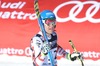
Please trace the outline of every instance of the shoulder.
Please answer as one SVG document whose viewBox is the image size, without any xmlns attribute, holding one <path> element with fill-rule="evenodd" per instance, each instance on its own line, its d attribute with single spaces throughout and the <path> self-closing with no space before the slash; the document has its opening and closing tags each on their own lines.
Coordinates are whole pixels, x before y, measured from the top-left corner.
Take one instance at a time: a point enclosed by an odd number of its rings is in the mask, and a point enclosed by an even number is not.
<svg viewBox="0 0 100 66">
<path fill-rule="evenodd" d="M 54 32 L 52 33 L 52 37 L 57 39 L 58 37 L 57 38 L 57 34 L 58 33 Z"/>
<path fill-rule="evenodd" d="M 31 46 L 37 47 L 40 48 L 42 47 L 43 42 L 41 38 L 37 36 L 34 36 L 31 40 Z"/>
<path fill-rule="evenodd" d="M 57 36 L 57 33 L 55 32 L 52 33 L 53 36 Z"/>
<path fill-rule="evenodd" d="M 42 37 L 41 33 L 40 32 L 36 34 L 31 40 L 32 43 L 33 41 L 36 42 L 41 42 L 43 38 Z"/>
<path fill-rule="evenodd" d="M 40 39 L 41 36 L 42 38 L 42 32 L 39 31 L 39 32 L 32 37 L 32 39 Z"/>
</svg>

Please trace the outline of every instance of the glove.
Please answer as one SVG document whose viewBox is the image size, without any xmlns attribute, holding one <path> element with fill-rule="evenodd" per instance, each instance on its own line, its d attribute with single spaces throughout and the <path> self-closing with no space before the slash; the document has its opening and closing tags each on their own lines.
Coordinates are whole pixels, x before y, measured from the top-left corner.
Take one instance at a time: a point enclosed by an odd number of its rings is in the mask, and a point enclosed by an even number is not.
<svg viewBox="0 0 100 66">
<path fill-rule="evenodd" d="M 70 55 L 70 59 L 73 61 L 78 59 L 78 58 L 82 60 L 83 60 L 83 54 L 82 54 L 79 52 L 74 52 Z"/>
<path fill-rule="evenodd" d="M 48 42 L 44 42 L 43 46 L 42 47 L 42 53 L 46 55 L 51 49 L 51 45 L 49 44 L 46 43 Z"/>
</svg>

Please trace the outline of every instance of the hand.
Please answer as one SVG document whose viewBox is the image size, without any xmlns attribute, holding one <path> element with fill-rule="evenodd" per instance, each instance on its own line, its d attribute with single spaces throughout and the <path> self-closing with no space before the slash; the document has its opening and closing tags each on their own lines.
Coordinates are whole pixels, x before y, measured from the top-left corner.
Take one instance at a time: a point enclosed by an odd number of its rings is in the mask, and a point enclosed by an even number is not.
<svg viewBox="0 0 100 66">
<path fill-rule="evenodd" d="M 42 53 L 46 54 L 45 55 L 50 51 L 51 47 L 51 45 L 49 44 L 46 43 L 48 42 L 44 42 L 42 49 Z"/>
<path fill-rule="evenodd" d="M 70 57 L 72 61 L 79 59 L 78 58 L 82 60 L 83 60 L 83 57 L 82 56 L 84 55 L 79 52 L 73 52 Z"/>
</svg>

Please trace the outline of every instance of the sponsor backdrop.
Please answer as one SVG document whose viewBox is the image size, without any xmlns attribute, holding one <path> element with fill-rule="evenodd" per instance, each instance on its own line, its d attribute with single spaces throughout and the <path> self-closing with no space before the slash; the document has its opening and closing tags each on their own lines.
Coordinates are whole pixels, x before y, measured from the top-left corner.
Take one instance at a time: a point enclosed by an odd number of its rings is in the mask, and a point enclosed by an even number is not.
<svg viewBox="0 0 100 66">
<path fill-rule="evenodd" d="M 49 0 L 39 0 L 40 11 L 46 10 L 47 9 L 52 10 L 55 14 L 57 18 L 57 24 L 56 31 L 58 34 L 58 44 L 62 46 L 65 50 L 71 53 L 73 50 L 70 45 L 68 41 L 71 39 L 75 45 L 78 51 L 82 52 L 85 60 L 86 59 L 94 60 L 96 61 L 100 59 L 100 22 L 100 4 L 99 0 L 79 0 Z M 29 48 L 31 39 L 39 30 L 39 28 L 36 15 L 34 9 L 34 0 L 0 0 L 0 55 L 6 54 L 7 55 L 12 56 L 16 56 L 20 57 L 22 56 L 31 57 L 31 52 Z"/>
</svg>

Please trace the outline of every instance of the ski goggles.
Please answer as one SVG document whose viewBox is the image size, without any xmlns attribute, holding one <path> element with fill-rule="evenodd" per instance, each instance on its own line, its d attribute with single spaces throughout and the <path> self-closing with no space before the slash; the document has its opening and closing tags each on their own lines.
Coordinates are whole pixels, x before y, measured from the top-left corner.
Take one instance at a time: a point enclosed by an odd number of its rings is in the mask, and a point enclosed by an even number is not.
<svg viewBox="0 0 100 66">
<path fill-rule="evenodd" d="M 56 20 L 54 20 L 46 19 L 45 21 L 45 25 L 46 23 L 49 27 L 51 25 L 55 26 L 56 24 Z"/>
</svg>

